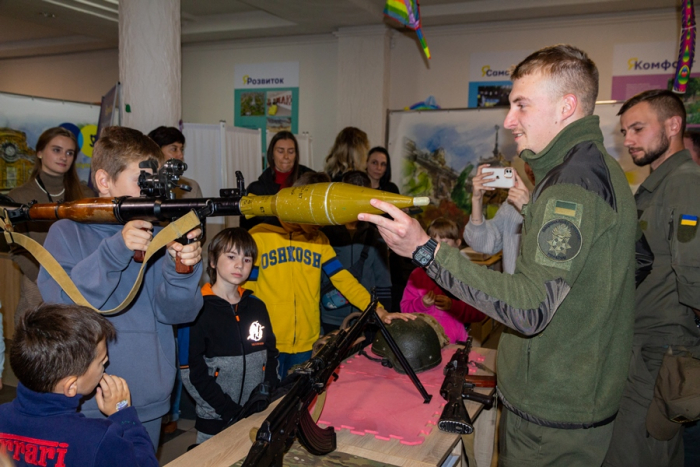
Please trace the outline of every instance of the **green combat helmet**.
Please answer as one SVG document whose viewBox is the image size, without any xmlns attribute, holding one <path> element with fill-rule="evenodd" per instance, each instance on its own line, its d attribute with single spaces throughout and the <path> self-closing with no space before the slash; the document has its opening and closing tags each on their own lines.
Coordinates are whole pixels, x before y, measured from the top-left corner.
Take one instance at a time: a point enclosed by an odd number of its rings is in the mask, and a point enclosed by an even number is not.
<svg viewBox="0 0 700 467">
<path fill-rule="evenodd" d="M 440 364 L 442 360 L 440 341 L 436 332 L 430 324 L 420 318 L 411 321 L 395 320 L 386 326 L 392 336 L 408 362 L 416 373 L 426 371 Z M 382 357 L 382 364 L 394 368 L 398 373 L 405 374 L 405 372 L 381 333 L 378 333 L 371 347 L 372 352 Z"/>
</svg>

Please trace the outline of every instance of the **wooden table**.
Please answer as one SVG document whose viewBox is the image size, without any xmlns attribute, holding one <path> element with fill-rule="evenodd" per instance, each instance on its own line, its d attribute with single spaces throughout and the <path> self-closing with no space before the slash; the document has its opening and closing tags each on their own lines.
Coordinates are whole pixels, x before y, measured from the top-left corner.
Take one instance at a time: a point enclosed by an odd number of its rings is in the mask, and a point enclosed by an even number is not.
<svg viewBox="0 0 700 467">
<path fill-rule="evenodd" d="M 372 437 L 354 435 L 345 430 L 337 431 L 337 450 L 369 459 L 398 466 L 440 466 L 461 441 L 461 436 L 434 429 L 422 444 L 414 446 L 403 445 L 397 440 L 387 441 L 377 440 Z M 251 429 L 259 427 L 278 402 L 263 412 L 245 419 L 170 463 L 166 467 L 190 467 L 194 465 L 205 467 L 228 467 L 245 456 L 252 445 L 249 435 Z M 491 349 L 475 348 L 474 350 L 485 356 L 484 365 L 495 369 L 496 351 Z M 481 404 L 465 400 L 465 405 L 472 420 L 476 420 L 483 407 Z M 493 395 L 495 389 L 479 387 L 478 392 L 488 395 Z M 489 374 L 480 370 L 478 373 Z M 440 397 L 438 393 L 433 397 Z"/>
</svg>

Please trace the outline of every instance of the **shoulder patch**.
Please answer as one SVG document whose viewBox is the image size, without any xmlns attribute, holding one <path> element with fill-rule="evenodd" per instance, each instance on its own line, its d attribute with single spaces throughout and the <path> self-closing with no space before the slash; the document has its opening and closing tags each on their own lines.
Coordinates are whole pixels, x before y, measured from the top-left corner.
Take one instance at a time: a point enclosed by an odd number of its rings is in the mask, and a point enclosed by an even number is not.
<svg viewBox="0 0 700 467">
<path fill-rule="evenodd" d="M 677 238 L 680 243 L 685 243 L 689 242 L 695 238 L 697 232 L 698 226 L 698 216 L 691 215 L 681 214 L 677 234 Z"/>
<path fill-rule="evenodd" d="M 578 228 L 571 221 L 564 219 L 554 219 L 543 225 L 538 234 L 538 244 L 541 252 L 551 260 L 560 262 L 573 260 L 581 250 L 581 234 Z"/>
<path fill-rule="evenodd" d="M 583 244 L 583 240 L 580 228 L 583 211 L 583 205 L 571 201 L 550 199 L 546 206 L 542 225 L 537 235 L 538 248 L 535 254 L 535 261 L 541 265 L 570 270 L 572 261 L 580 252 Z"/>
</svg>

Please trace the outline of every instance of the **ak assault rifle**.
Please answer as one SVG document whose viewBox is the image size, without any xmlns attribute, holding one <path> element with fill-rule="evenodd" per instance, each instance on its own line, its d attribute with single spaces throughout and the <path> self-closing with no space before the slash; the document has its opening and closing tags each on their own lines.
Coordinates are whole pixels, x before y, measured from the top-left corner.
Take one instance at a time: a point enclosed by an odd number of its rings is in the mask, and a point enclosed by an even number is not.
<svg viewBox="0 0 700 467">
<path fill-rule="evenodd" d="M 447 402 L 438 422 L 438 428 L 443 431 L 460 434 L 471 434 L 473 430 L 473 424 L 462 399 L 468 399 L 483 404 L 485 409 L 491 409 L 493 402 L 493 397 L 483 395 L 472 391 L 476 387 L 495 387 L 495 376 L 485 376 L 469 375 L 469 355 L 472 345 L 472 339 L 468 338 L 465 347 L 459 349 L 455 352 L 444 370 L 445 378 L 440 390 L 440 394 Z"/>
<path fill-rule="evenodd" d="M 298 437 L 301 444 L 313 455 L 325 455 L 336 449 L 336 435 L 333 427 L 321 428 L 316 425 L 309 413 L 309 406 L 317 396 L 325 391 L 332 378 L 337 379 L 335 372 L 339 365 L 354 351 L 358 350 L 355 344 L 356 339 L 362 335 L 366 326 L 373 323 L 378 325 L 386 340 L 395 350 L 397 358 L 422 395 L 426 404 L 433 398 L 427 393 L 386 328 L 376 314 L 377 299 L 373 296 L 372 301 L 355 323 L 348 330 L 342 330 L 324 345 L 319 352 L 294 373 L 298 378 L 291 389 L 265 420 L 257 433 L 255 441 L 244 462 L 242 467 L 257 467 L 282 466 L 284 454 Z"/>
</svg>

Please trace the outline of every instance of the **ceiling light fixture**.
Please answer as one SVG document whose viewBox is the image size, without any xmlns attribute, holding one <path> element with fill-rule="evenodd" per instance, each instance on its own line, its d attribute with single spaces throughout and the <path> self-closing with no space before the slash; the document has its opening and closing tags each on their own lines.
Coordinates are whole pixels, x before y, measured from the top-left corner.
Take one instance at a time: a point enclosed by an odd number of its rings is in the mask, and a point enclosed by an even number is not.
<svg viewBox="0 0 700 467">
<path fill-rule="evenodd" d="M 101 18 L 104 19 L 115 22 L 118 22 L 118 18 L 108 16 L 89 10 L 66 4 L 56 0 L 42 0 L 47 3 L 48 3 L 69 9 Z"/>
<path fill-rule="evenodd" d="M 99 9 L 113 13 L 118 15 L 118 9 L 111 8 L 91 1 L 85 0 L 73 0 L 74 2 L 79 3 L 93 7 Z"/>
</svg>

